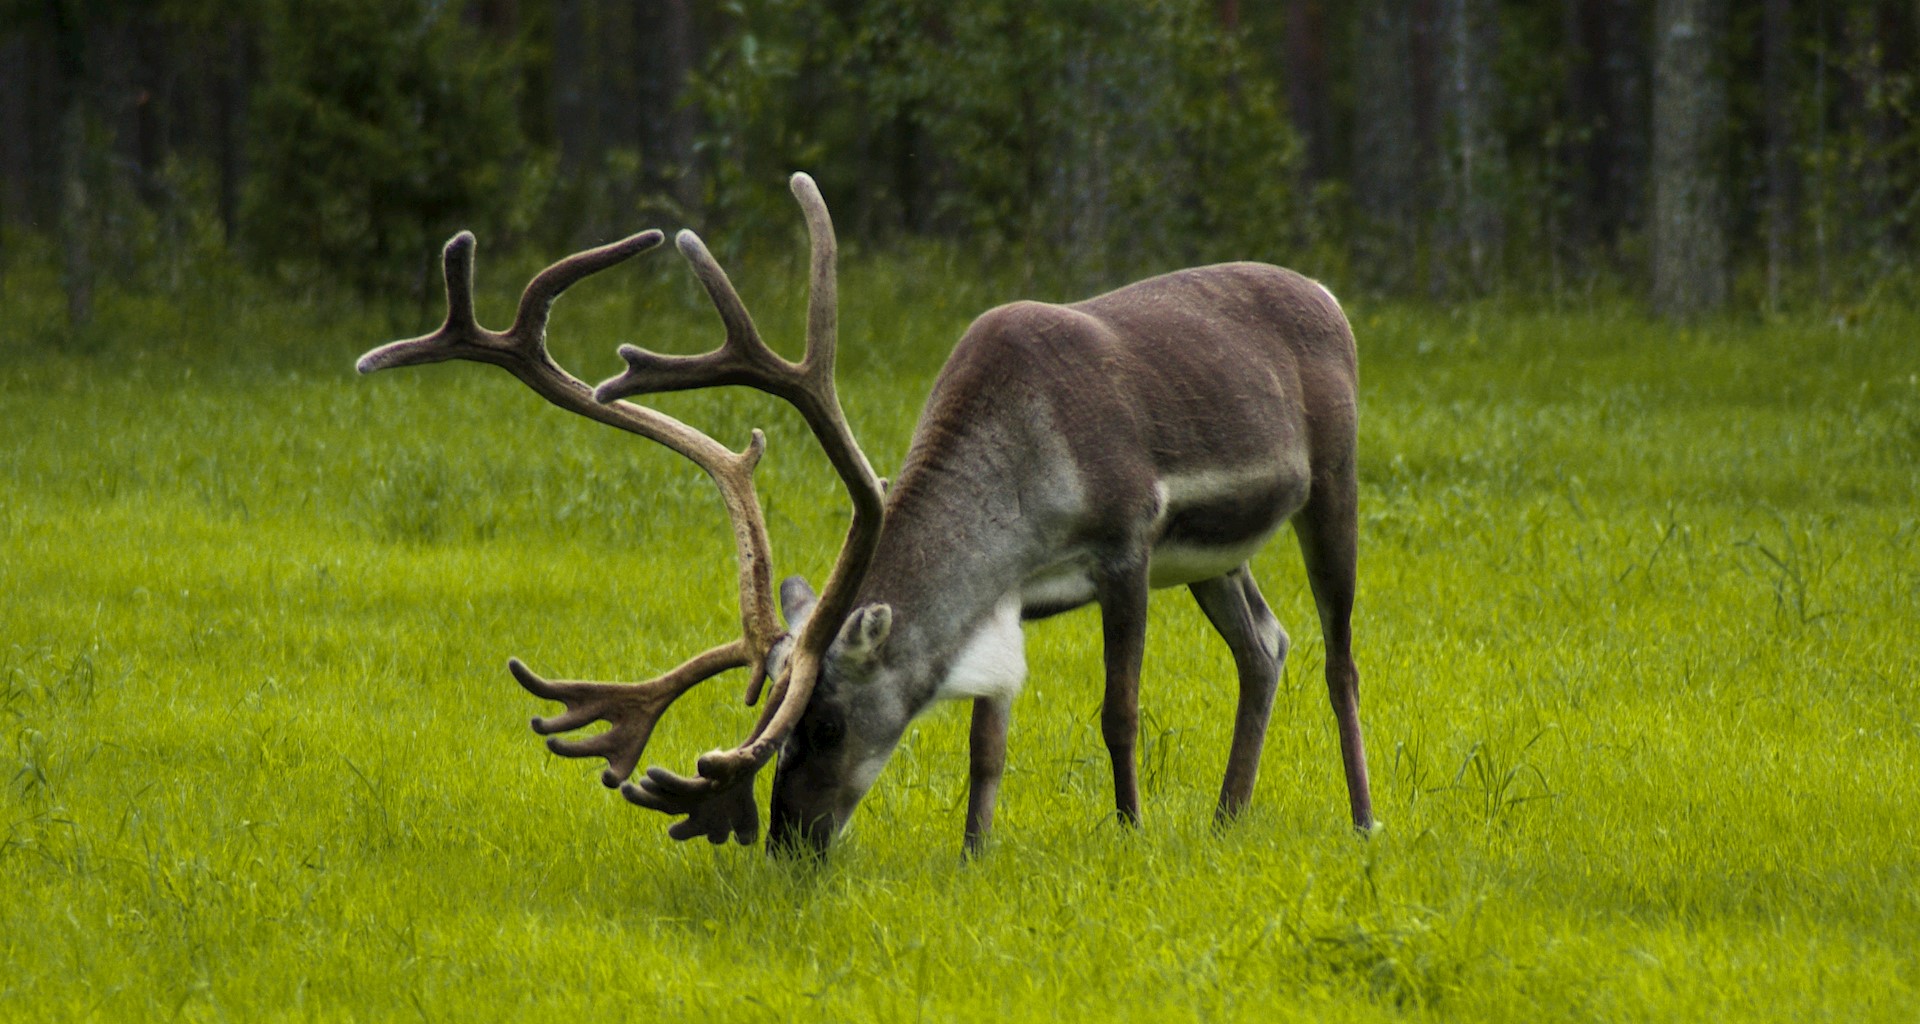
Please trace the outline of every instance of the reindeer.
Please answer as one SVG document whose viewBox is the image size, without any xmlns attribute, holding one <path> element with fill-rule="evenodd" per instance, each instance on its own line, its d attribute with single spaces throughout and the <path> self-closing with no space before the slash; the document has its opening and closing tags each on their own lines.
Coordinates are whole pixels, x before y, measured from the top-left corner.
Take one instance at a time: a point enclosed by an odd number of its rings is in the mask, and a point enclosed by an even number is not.
<svg viewBox="0 0 1920 1024">
<path fill-rule="evenodd" d="M 358 360 L 359 372 L 459 358 L 501 365 L 554 405 L 655 440 L 697 463 L 719 486 L 735 534 L 742 634 L 643 684 L 546 680 L 514 658 L 508 668 L 525 689 L 566 709 L 531 722 L 558 756 L 606 758 L 602 782 L 638 805 L 681 817 L 670 836 L 753 843 L 760 827 L 752 779 L 775 756 L 769 848 L 825 852 L 871 786 L 912 720 L 942 700 L 972 700 L 965 853 L 979 853 L 989 834 L 1005 757 L 1010 705 L 1026 678 L 1021 622 L 1096 603 L 1101 608 L 1105 679 L 1101 718 L 1120 821 L 1138 823 L 1138 689 L 1150 589 L 1185 584 L 1232 654 L 1240 683 L 1234 730 L 1215 818 L 1226 823 L 1247 808 L 1289 638 L 1261 595 L 1247 562 L 1284 523 L 1292 522 L 1318 611 L 1353 827 L 1364 834 L 1373 827 L 1350 626 L 1356 579 L 1356 355 L 1352 332 L 1335 298 L 1315 281 L 1272 265 L 1231 263 L 1167 273 L 1069 306 L 1019 301 L 983 313 L 964 334 L 936 381 L 895 484 L 887 490 L 854 440 L 836 393 L 837 299 L 834 229 L 814 181 L 802 173 L 790 180 L 810 232 L 810 283 L 805 356 L 794 364 L 768 349 L 724 271 L 690 230 L 675 239 L 726 328 L 722 346 L 699 356 L 669 356 L 623 344 L 624 373 L 591 388 L 556 365 L 544 346 L 551 305 L 570 284 L 663 243 L 655 230 L 560 260 L 530 281 L 507 332 L 480 328 L 472 309 L 472 234 L 457 234 L 443 253 L 449 312 L 435 333 L 378 347 Z M 750 475 L 765 449 L 759 430 L 740 452 L 629 397 L 721 385 L 747 385 L 792 403 L 823 446 L 854 505 L 848 536 L 819 595 L 796 576 L 779 587 L 786 631 L 774 619 L 769 543 Z M 701 756 L 691 777 L 656 767 L 631 780 L 656 722 L 677 697 L 707 677 L 748 667 L 747 703 L 773 683 L 755 727 L 740 745 Z M 559 736 L 597 720 L 612 728 L 582 739 Z"/>
</svg>

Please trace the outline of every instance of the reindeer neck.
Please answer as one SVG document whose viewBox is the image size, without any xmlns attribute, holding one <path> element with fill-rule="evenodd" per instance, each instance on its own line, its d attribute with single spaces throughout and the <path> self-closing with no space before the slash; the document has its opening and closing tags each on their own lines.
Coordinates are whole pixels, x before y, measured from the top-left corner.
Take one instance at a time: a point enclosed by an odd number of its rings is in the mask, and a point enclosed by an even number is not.
<svg viewBox="0 0 1920 1024">
<path fill-rule="evenodd" d="M 885 602 L 893 607 L 895 625 L 887 656 L 897 664 L 917 666 L 908 697 L 918 709 L 931 700 L 958 652 L 1005 600 L 1017 599 L 1020 584 L 1042 547 L 1033 518 L 1021 509 L 1019 477 L 1027 468 L 1017 460 L 1009 461 L 1007 445 L 954 444 L 917 444 L 889 498 L 880 540 L 858 603 Z M 968 434 L 993 433 L 994 424 L 973 420 Z"/>
</svg>

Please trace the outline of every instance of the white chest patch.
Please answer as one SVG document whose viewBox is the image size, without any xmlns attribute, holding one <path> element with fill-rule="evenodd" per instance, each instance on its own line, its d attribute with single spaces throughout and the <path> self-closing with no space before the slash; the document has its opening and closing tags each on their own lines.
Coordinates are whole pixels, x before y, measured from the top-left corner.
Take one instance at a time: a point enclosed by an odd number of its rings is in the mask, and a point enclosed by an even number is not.
<svg viewBox="0 0 1920 1024">
<path fill-rule="evenodd" d="M 1012 698 L 1023 686 L 1027 671 L 1024 655 L 1024 636 L 1020 624 L 1021 601 L 1018 593 L 1004 598 L 962 648 L 936 694 L 937 699 L 992 697 Z"/>
</svg>

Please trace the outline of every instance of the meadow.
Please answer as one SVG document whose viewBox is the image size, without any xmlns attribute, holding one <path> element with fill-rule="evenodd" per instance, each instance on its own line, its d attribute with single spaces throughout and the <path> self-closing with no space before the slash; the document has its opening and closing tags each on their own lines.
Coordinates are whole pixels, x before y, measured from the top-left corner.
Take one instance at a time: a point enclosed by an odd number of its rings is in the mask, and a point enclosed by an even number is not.
<svg viewBox="0 0 1920 1024">
<path fill-rule="evenodd" d="M 55 344 L 53 282 L 15 273 L 0 356 L 0 878 L 0 1017 L 18 1020 L 545 1019 L 721 1020 L 1913 1020 L 1920 1007 L 1920 615 L 1920 315 L 1892 303 L 1828 315 L 1663 323 L 1605 296 L 1544 306 L 1348 303 L 1361 348 L 1363 522 L 1357 646 L 1379 833 L 1350 834 L 1312 607 L 1289 534 L 1268 545 L 1255 571 L 1294 642 L 1252 812 L 1228 830 L 1210 827 L 1235 694 L 1228 654 L 1183 591 L 1156 592 L 1143 687 L 1143 827 L 1117 826 L 1099 728 L 1099 624 L 1090 610 L 1028 626 L 1031 681 L 1014 708 L 1009 767 L 989 854 L 962 861 L 966 712 L 947 705 L 917 723 L 826 865 L 779 863 L 759 849 L 672 844 L 664 820 L 600 789 L 597 765 L 548 756 L 525 720 L 554 711 L 512 684 L 507 657 L 565 678 L 647 678 L 736 628 L 730 537 L 712 485 L 667 451 L 549 407 L 497 369 L 457 363 L 355 378 L 351 360 L 377 342 L 430 329 L 439 307 L 388 313 L 202 281 L 180 302 L 108 294 L 88 341 Z M 1017 292 L 974 266 L 921 254 L 851 259 L 843 277 L 842 393 L 855 429 L 883 475 L 896 467 L 931 377 L 970 317 Z M 820 582 L 845 524 L 846 501 L 795 413 L 758 394 L 669 395 L 657 403 L 735 447 L 764 425 L 770 448 L 758 476 L 778 566 Z M 692 352 L 718 340 L 718 324 L 665 252 L 582 284 L 555 309 L 554 352 L 590 382 L 614 373 L 619 341 Z M 737 672 L 679 702 L 646 757 L 681 770 L 750 726 Z M 791 352 L 800 333 L 802 276 L 794 261 L 763 259 L 735 274 L 771 341 Z M 491 266 L 482 248 L 481 319 L 502 325 L 527 267 Z"/>
</svg>

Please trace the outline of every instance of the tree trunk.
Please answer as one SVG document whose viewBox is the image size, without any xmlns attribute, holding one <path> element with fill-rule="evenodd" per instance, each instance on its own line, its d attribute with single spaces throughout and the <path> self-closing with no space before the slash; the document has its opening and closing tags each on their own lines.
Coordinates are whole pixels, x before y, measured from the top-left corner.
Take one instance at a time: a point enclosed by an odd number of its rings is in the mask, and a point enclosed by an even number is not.
<svg viewBox="0 0 1920 1024">
<path fill-rule="evenodd" d="M 1646 43 L 1652 31 L 1646 0 L 1570 0 L 1563 14 L 1567 44 L 1574 57 L 1569 69 L 1567 116 L 1569 137 L 1562 162 L 1568 205 L 1565 244 L 1577 253 L 1596 249 L 1617 254 L 1626 237 L 1644 224 L 1651 128 L 1647 84 L 1650 71 Z"/>
<path fill-rule="evenodd" d="M 1555 228 L 1548 240 L 1556 259 L 1564 252 L 1577 258 L 1591 251 L 1603 236 L 1601 229 L 1607 168 L 1604 152 L 1605 112 L 1607 108 L 1606 15 L 1602 0 L 1564 0 L 1561 15 L 1563 45 L 1568 55 L 1564 94 L 1563 135 L 1552 155 L 1554 172 L 1551 186 L 1559 189 L 1564 216 L 1556 217 Z"/>
<path fill-rule="evenodd" d="M 33 177 L 31 156 L 33 149 L 28 112 L 30 97 L 29 49 L 26 40 L 16 33 L 0 39 L 0 300 L 5 297 L 4 276 L 7 260 L 4 244 L 10 228 L 29 225 Z"/>
<path fill-rule="evenodd" d="M 1888 243 L 1895 248 L 1894 259 L 1899 260 L 1901 250 L 1912 255 L 1916 241 L 1920 241 L 1920 209 L 1920 1 L 1908 5 L 1890 1 L 1885 8 L 1888 65 L 1897 90 L 1891 101 L 1889 127 L 1896 141 L 1892 161 L 1892 201 L 1894 205 Z"/>
<path fill-rule="evenodd" d="M 58 217 L 57 226 L 69 329 L 77 334 L 90 324 L 93 306 L 94 264 L 91 250 L 92 204 L 87 173 L 89 109 L 86 26 L 74 5 L 52 0 L 46 6 L 51 19 L 60 80 L 57 146 Z"/>
<path fill-rule="evenodd" d="M 1044 205 L 1051 210 L 1056 243 L 1065 254 L 1075 288 L 1092 289 L 1107 278 L 1111 172 L 1106 143 L 1111 124 L 1126 114 L 1103 99 L 1103 79 L 1112 72 L 1101 66 L 1103 56 L 1092 39 L 1082 39 L 1077 51 L 1061 60 L 1064 91 L 1081 115 L 1057 130 L 1050 142 L 1052 173 L 1051 193 Z M 1153 237 L 1153 242 L 1168 246 L 1177 240 Z M 1142 76 L 1160 71 L 1155 65 Z"/>
<path fill-rule="evenodd" d="M 1499 250 L 1500 222 L 1497 191 L 1503 181 L 1501 141 L 1492 119 L 1499 107 L 1498 84 L 1493 72 L 1498 46 L 1497 12 L 1490 0 L 1440 0 L 1437 20 L 1440 79 L 1437 92 L 1441 137 L 1439 167 L 1443 205 L 1440 211 L 1434 281 L 1436 292 L 1481 292 L 1489 287 Z"/>
<path fill-rule="evenodd" d="M 1828 53 L 1830 37 L 1827 13 L 1824 5 L 1816 9 L 1818 47 L 1815 51 L 1813 93 L 1813 138 L 1810 146 L 1812 171 L 1808 190 L 1811 194 L 1809 243 L 1815 267 L 1817 292 L 1823 303 L 1829 298 L 1829 282 L 1830 235 L 1828 224 L 1832 209 L 1832 181 L 1833 161 L 1829 139 Z"/>
<path fill-rule="evenodd" d="M 1790 77 L 1790 0 L 1766 0 L 1763 15 L 1762 63 L 1765 148 L 1767 265 L 1766 270 L 1767 306 L 1770 311 L 1778 311 L 1783 274 L 1790 259 L 1789 244 L 1797 214 L 1793 202 L 1791 170 L 1792 132 Z"/>
<path fill-rule="evenodd" d="M 1884 155 L 1885 119 L 1879 105 L 1887 90 L 1882 62 L 1883 44 L 1879 34 L 1878 4 L 1869 1 L 1852 6 L 1845 18 L 1844 27 L 1849 86 L 1845 95 L 1845 116 L 1853 128 L 1847 171 L 1851 198 L 1845 210 L 1845 245 L 1849 256 L 1876 255 L 1887 210 L 1887 177 Z"/>
<path fill-rule="evenodd" d="M 553 17 L 552 66 L 552 112 L 559 159 L 559 170 L 563 180 L 576 181 L 594 162 L 593 143 L 594 137 L 593 104 L 589 95 L 587 21 L 584 6 L 590 0 L 555 0 Z"/>
<path fill-rule="evenodd" d="M 33 158 L 35 149 L 30 106 L 34 98 L 34 74 L 29 62 L 32 56 L 29 44 L 22 34 L 11 34 L 0 40 L 0 225 L 30 225 L 34 190 Z"/>
<path fill-rule="evenodd" d="M 697 63 L 694 22 L 687 0 L 660 0 L 635 6 L 639 74 L 640 188 L 643 196 L 665 196 L 686 213 L 697 209 L 702 186 L 694 168 L 695 113 L 685 99 L 686 84 Z"/>
<path fill-rule="evenodd" d="M 163 171 L 171 146 L 167 121 L 173 74 L 170 67 L 173 47 L 164 26 L 150 13 L 142 13 L 129 19 L 132 80 L 128 83 L 130 92 L 135 190 L 144 205 L 153 210 L 161 210 L 167 200 Z"/>
<path fill-rule="evenodd" d="M 1720 62 L 1724 15 L 1719 0 L 1661 0 L 1657 6 L 1653 157 L 1654 213 L 1652 247 L 1653 307 L 1666 316 L 1683 316 L 1718 309 L 1727 296 L 1727 256 L 1724 225 L 1723 138 L 1726 127 L 1726 84 Z"/>
<path fill-rule="evenodd" d="M 1443 107 L 1445 41 L 1442 29 L 1442 7 L 1450 0 L 1405 0 L 1409 16 L 1409 51 L 1416 179 L 1423 184 L 1437 183 L 1439 162 L 1444 148 Z M 1417 192 L 1413 202 L 1414 217 L 1430 219 L 1441 204 Z"/>
<path fill-rule="evenodd" d="M 216 81 L 217 107 L 215 128 L 218 172 L 218 205 L 225 243 L 231 248 L 238 236 L 241 200 L 246 172 L 246 125 L 252 75 L 252 50 L 249 30 L 244 23 L 235 19 L 225 30 L 225 60 Z"/>
<path fill-rule="evenodd" d="M 1414 97 L 1412 13 L 1403 0 L 1367 0 L 1361 12 L 1355 65 L 1354 196 L 1359 219 L 1355 234 L 1353 257 L 1357 277 L 1371 285 L 1392 291 L 1404 288 L 1412 278 L 1415 240 L 1413 210 L 1418 179 L 1418 147 Z"/>
<path fill-rule="evenodd" d="M 1295 129 L 1303 138 L 1306 158 L 1304 165 L 1305 183 L 1310 186 L 1325 180 L 1334 173 L 1332 123 L 1326 53 L 1326 26 L 1321 0 L 1289 0 L 1283 27 L 1286 94 Z"/>
<path fill-rule="evenodd" d="M 61 192 L 59 226 L 63 287 L 65 291 L 68 326 L 76 332 L 84 329 L 91 321 L 94 280 L 94 264 L 91 249 L 92 218 L 91 213 L 92 200 L 85 171 L 88 119 L 85 102 L 77 95 L 68 98 L 61 117 L 59 148 Z"/>
<path fill-rule="evenodd" d="M 517 0 L 477 0 L 466 6 L 464 13 L 468 22 L 479 28 L 484 34 L 501 43 L 510 44 L 519 33 L 521 25 L 521 14 Z"/>
<path fill-rule="evenodd" d="M 1901 119 L 1911 98 L 1910 69 L 1902 67 L 1908 48 L 1901 17 L 1887 0 L 1864 0 L 1851 8 L 1844 21 L 1846 57 L 1850 81 L 1843 115 L 1851 125 L 1853 143 L 1847 169 L 1852 200 L 1845 207 L 1849 251 L 1854 255 L 1868 257 L 1876 273 L 1891 269 L 1899 262 L 1894 244 L 1899 216 L 1898 164 L 1903 146 Z"/>
</svg>

